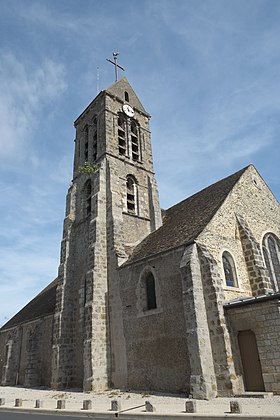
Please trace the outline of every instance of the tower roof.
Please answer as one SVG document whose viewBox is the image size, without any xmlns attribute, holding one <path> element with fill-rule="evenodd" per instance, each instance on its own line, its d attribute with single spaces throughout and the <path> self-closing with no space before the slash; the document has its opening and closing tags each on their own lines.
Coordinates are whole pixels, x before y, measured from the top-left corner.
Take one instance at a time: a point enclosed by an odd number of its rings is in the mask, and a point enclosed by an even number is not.
<svg viewBox="0 0 280 420">
<path fill-rule="evenodd" d="M 125 90 L 128 94 L 129 96 L 129 101 L 130 105 L 145 113 L 147 113 L 141 102 L 133 89 L 125 76 L 119 80 L 106 89 L 105 88 L 105 92 L 117 97 L 123 101 L 125 100 L 124 95 Z"/>
<path fill-rule="evenodd" d="M 130 257 L 124 265 L 126 265 L 150 256 L 176 248 L 176 247 L 190 243 L 195 240 L 208 224 L 211 220 L 243 173 L 247 170 L 248 166 L 239 171 L 213 184 L 170 208 L 165 213 L 163 225 L 157 230 L 153 232 L 142 241 L 134 250 Z"/>
<path fill-rule="evenodd" d="M 146 111 L 138 97 L 128 81 L 126 77 L 121 78 L 121 79 L 114 83 L 106 89 L 102 90 L 91 102 L 83 111 L 74 122 L 74 126 L 76 126 L 80 119 L 90 108 L 97 99 L 98 98 L 105 94 L 108 94 L 119 99 L 122 102 L 128 102 L 132 107 L 145 114 L 149 117 L 149 113 Z M 129 97 L 129 101 L 125 100 L 124 92 L 127 92 Z"/>
</svg>

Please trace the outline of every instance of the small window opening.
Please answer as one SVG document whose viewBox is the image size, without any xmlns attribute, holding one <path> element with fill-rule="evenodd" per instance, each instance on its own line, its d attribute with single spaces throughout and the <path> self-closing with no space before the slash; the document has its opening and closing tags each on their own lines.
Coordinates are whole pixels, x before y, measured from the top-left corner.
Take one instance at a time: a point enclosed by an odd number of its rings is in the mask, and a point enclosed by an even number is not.
<svg viewBox="0 0 280 420">
<path fill-rule="evenodd" d="M 85 128 L 85 142 L 84 155 L 85 161 L 88 161 L 88 152 L 89 136 L 89 128 L 87 125 Z"/>
<path fill-rule="evenodd" d="M 126 153 L 126 146 L 125 127 L 125 122 L 124 118 L 122 114 L 120 114 L 118 118 L 118 140 L 119 154 L 121 155 L 125 155 Z"/>
<path fill-rule="evenodd" d="M 230 253 L 226 251 L 225 253 L 224 251 L 222 258 L 224 273 L 225 275 L 226 285 L 232 287 L 238 287 L 238 285 L 235 267 L 234 261 Z"/>
<path fill-rule="evenodd" d="M 86 214 L 87 216 L 91 214 L 91 183 L 89 180 L 86 184 L 85 190 L 85 194 L 86 210 Z"/>
<path fill-rule="evenodd" d="M 146 290 L 147 306 L 147 310 L 157 309 L 156 297 L 155 282 L 155 281 L 154 277 L 152 273 L 149 273 L 146 278 L 145 281 Z"/>
<path fill-rule="evenodd" d="M 127 91 L 124 92 L 125 97 L 125 101 L 129 102 L 129 95 Z"/>
<path fill-rule="evenodd" d="M 9 350 L 9 346 L 7 343 L 5 350 L 5 364 L 7 365 L 8 364 Z"/>
<path fill-rule="evenodd" d="M 136 121 L 132 121 L 131 124 L 131 140 L 132 154 L 132 158 L 134 161 L 138 161 L 139 159 L 139 149 L 138 132 L 138 128 L 136 123 L 134 122 Z"/>
<path fill-rule="evenodd" d="M 127 209 L 128 213 L 136 214 L 136 186 L 135 182 L 133 178 L 129 176 L 128 178 L 127 176 Z"/>
<path fill-rule="evenodd" d="M 97 158 L 97 132 L 95 132 L 93 138 L 93 151 L 92 149 L 93 157 L 94 162 Z"/>
</svg>

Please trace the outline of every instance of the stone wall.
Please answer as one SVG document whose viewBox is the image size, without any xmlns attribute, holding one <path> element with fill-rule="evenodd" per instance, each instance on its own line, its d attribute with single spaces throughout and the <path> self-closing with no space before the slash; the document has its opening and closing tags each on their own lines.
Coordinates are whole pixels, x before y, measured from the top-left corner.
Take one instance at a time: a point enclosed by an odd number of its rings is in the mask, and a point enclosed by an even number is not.
<svg viewBox="0 0 280 420">
<path fill-rule="evenodd" d="M 43 318 L 28 322 L 2 332 L 0 338 L 0 347 L 1 351 L 0 358 L 0 367 L 2 374 L 1 385 L 22 385 L 27 387 L 46 386 L 50 386 L 51 378 L 51 364 L 52 344 L 53 316 L 48 316 Z"/>
<path fill-rule="evenodd" d="M 238 347 L 237 337 L 238 331 L 250 330 L 255 333 L 265 387 L 265 391 L 280 394 L 280 306 L 279 299 L 268 300 L 261 302 L 256 302 L 240 306 L 226 306 L 227 320 L 231 333 L 232 345 L 234 349 L 234 353 L 235 363 L 242 373 L 242 364 Z"/>
<path fill-rule="evenodd" d="M 133 389 L 156 390 L 171 392 L 189 392 L 190 386 L 190 372 L 189 359 L 182 299 L 182 286 L 179 265 L 182 254 L 182 249 L 180 249 L 119 269 L 120 277 L 120 293 L 122 305 L 125 347 L 127 363 L 127 379 L 126 386 Z M 152 270 L 156 283 L 156 292 L 157 308 L 145 311 L 141 299 L 141 277 L 145 270 Z"/>
<path fill-rule="evenodd" d="M 245 255 L 237 216 L 242 216 L 250 230 L 252 235 L 258 244 L 260 250 L 263 237 L 267 232 L 273 232 L 279 239 L 280 235 L 280 217 L 279 204 L 254 167 L 250 166 L 244 173 L 206 228 L 196 240 L 207 248 L 217 263 L 222 277 L 225 293 L 225 299 L 229 300 L 243 296 L 252 296 L 253 292 L 247 265 L 245 259 L 247 255 Z M 227 250 L 234 258 L 237 274 L 239 288 L 227 287 L 225 282 L 222 264 L 222 253 Z M 260 265 L 259 269 L 263 270 L 265 265 L 261 266 L 262 261 L 259 257 L 254 260 Z M 262 291 L 271 289 L 271 285 L 267 285 Z M 246 250 L 250 252 L 251 248 Z"/>
<path fill-rule="evenodd" d="M 240 384 L 236 374 L 232 356 L 231 344 L 224 316 L 223 304 L 225 299 L 221 276 L 216 262 L 206 248 L 202 246 L 198 246 L 194 243 L 186 248 L 180 264 L 182 280 L 184 313 L 186 322 L 186 332 L 191 374 L 190 384 L 191 392 L 194 398 L 209 399 L 218 396 L 230 396 L 240 390 Z"/>
<path fill-rule="evenodd" d="M 64 224 L 64 235 L 62 243 L 61 264 L 59 269 L 60 281 L 57 294 L 57 306 L 55 316 L 52 387 L 77 387 L 99 391 L 105 389 L 108 385 L 108 376 L 107 301 L 107 267 L 106 262 L 107 256 L 106 233 L 106 162 L 102 161 L 98 172 L 89 177 L 83 174 L 78 175 L 74 181 L 70 191 L 71 197 L 68 201 L 73 204 L 67 206 L 67 212 Z M 91 210 L 88 215 L 85 211 L 85 204 L 83 199 L 84 185 L 90 179 L 92 184 L 91 201 Z"/>
</svg>

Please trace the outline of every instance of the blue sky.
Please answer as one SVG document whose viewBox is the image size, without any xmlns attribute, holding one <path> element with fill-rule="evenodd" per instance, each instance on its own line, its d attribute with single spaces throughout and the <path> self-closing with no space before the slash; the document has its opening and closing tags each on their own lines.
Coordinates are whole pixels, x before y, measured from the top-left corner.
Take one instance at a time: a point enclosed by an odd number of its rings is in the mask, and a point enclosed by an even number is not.
<svg viewBox="0 0 280 420">
<path fill-rule="evenodd" d="M 99 87 L 104 89 L 114 82 L 114 70 L 105 58 L 112 58 L 112 51 L 120 51 L 119 62 L 126 69 L 125 74 L 152 118 L 151 125 L 155 168 L 160 192 L 161 206 L 166 208 L 208 185 L 236 171 L 250 163 L 254 164 L 279 200 L 280 194 L 279 167 L 280 139 L 280 2 L 276 0 L 113 0 L 20 0 L 0 0 L 0 190 L 1 194 L 0 209 L 0 326 L 57 275 L 66 191 L 71 180 L 74 131 L 73 121 L 97 94 L 97 66 L 100 74 Z"/>
</svg>

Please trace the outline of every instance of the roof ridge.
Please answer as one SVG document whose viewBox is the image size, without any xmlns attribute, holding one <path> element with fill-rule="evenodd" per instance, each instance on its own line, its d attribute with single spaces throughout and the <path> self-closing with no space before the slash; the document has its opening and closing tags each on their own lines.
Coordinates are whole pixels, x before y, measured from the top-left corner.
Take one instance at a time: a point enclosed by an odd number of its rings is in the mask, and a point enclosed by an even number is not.
<svg viewBox="0 0 280 420">
<path fill-rule="evenodd" d="M 240 177 L 250 166 L 253 166 L 250 164 L 245 167 L 239 170 L 232 174 L 220 179 L 221 180 L 216 181 L 212 184 L 209 185 L 194 193 L 190 196 L 177 203 L 165 210 L 166 211 L 168 212 L 169 210 L 182 203 L 185 201 L 186 201 L 197 195 L 202 193 L 206 190 L 214 186 L 219 184 L 221 182 L 229 179 L 236 176 L 236 175 L 240 173 Z M 239 178 L 238 178 L 235 183 L 237 182 Z"/>
<path fill-rule="evenodd" d="M 125 266 L 144 258 L 161 253 L 180 246 L 195 240 L 198 236 L 208 224 L 221 206 L 236 183 L 247 169 L 250 165 L 247 166 L 236 172 L 208 186 L 185 199 L 166 210 L 166 212 L 163 225 L 156 230 L 152 232 L 139 243 L 134 249 L 131 255 L 123 265 Z"/>
</svg>

